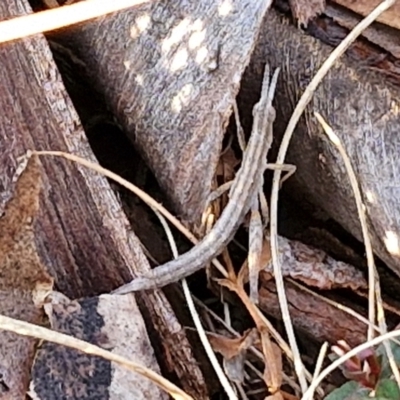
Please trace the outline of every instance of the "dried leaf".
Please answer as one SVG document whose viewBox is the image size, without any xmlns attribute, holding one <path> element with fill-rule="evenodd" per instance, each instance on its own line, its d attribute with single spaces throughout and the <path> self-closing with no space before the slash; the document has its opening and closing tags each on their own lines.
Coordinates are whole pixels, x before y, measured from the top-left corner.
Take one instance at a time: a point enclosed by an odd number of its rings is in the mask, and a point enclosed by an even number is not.
<svg viewBox="0 0 400 400">
<path fill-rule="evenodd" d="M 263 241 L 258 263 L 259 265 L 258 272 L 261 270 L 265 269 L 265 266 L 269 264 L 271 260 L 271 252 L 270 245 L 268 240 L 263 240 Z M 238 281 L 239 283 L 240 281 L 243 286 L 243 283 L 247 283 L 249 279 L 249 265 L 248 259 L 246 259 L 241 268 L 238 275 Z M 265 281 L 265 276 L 266 274 L 264 272 L 264 279 Z M 272 274 L 271 277 L 272 279 Z"/>
<path fill-rule="evenodd" d="M 13 198 L 7 203 L 3 215 L 0 220 L 0 313 L 10 317 L 41 325 L 44 321 L 44 314 L 42 308 L 43 298 L 52 288 L 53 281 L 47 273 L 38 256 L 34 239 L 33 222 L 39 208 L 39 194 L 41 187 L 40 163 L 36 157 L 32 157 L 17 181 Z M 0 397 L 13 399 L 24 398 L 29 384 L 31 366 L 33 361 L 36 339 L 18 335 L 11 332 L 1 331 L 0 336 L 0 375 L 2 379 L 0 390 Z"/>
<path fill-rule="evenodd" d="M 263 245 L 260 262 L 262 266 L 265 266 L 270 264 L 271 260 L 271 251 L 269 238 L 265 240 L 264 239 Z"/>
<path fill-rule="evenodd" d="M 300 398 L 284 391 L 280 391 L 279 393 L 281 394 L 284 400 L 300 400 Z"/>
<path fill-rule="evenodd" d="M 335 260 L 329 256 L 322 250 L 316 249 L 299 242 L 278 237 L 279 253 L 281 266 L 283 275 L 291 277 L 308 285 L 321 289 L 328 290 L 334 288 L 349 288 L 355 290 L 367 288 L 367 284 L 361 272 L 349 264 Z M 272 263 L 268 262 L 264 267 L 267 272 L 272 273 Z M 264 247 L 269 246 L 269 237 L 264 243 Z M 264 253 L 267 254 L 267 249 Z"/>
<path fill-rule="evenodd" d="M 325 8 L 325 0 L 289 0 L 290 5 L 293 16 L 298 22 L 299 25 L 306 26 L 310 20 L 317 16 L 323 12 Z"/>
<path fill-rule="evenodd" d="M 236 156 L 232 148 L 230 147 L 224 151 L 221 156 L 219 162 L 217 169 L 216 174 L 223 177 L 223 181 L 226 182 L 233 180 L 235 176 L 235 168 L 240 164 L 240 160 Z"/>
<path fill-rule="evenodd" d="M 258 338 L 258 333 L 256 329 L 249 329 L 240 337 L 231 339 L 221 335 L 211 334 L 208 335 L 211 344 L 214 350 L 223 356 L 224 369 L 230 380 L 241 384 L 244 380 L 244 363 L 246 355 L 246 351 Z"/>
<path fill-rule="evenodd" d="M 381 374 L 381 367 L 376 354 L 373 349 L 366 349 L 343 363 L 340 367 L 345 377 L 351 380 L 359 382 L 364 387 L 374 389 Z M 347 353 L 352 348 L 343 340 L 339 340 L 336 345 L 332 346 L 332 350 L 334 354 L 330 355 L 330 358 L 337 358 Z"/>
<path fill-rule="evenodd" d="M 126 369 L 100 357 L 88 355 L 76 350 L 49 342 L 44 342 L 37 353 L 32 371 L 32 381 L 30 385 L 30 396 L 36 400 L 55 399 L 73 400 L 82 398 L 135 399 L 168 399 L 167 394 L 150 381 Z M 142 365 L 159 372 L 159 370 L 142 317 L 133 296 L 123 296 L 107 295 L 79 300 L 71 300 L 60 293 L 53 291 L 45 308 L 54 330 L 65 333 L 99 346 L 129 359 L 139 360 Z"/>
<path fill-rule="evenodd" d="M 265 360 L 265 365 L 263 377 L 268 389 L 272 393 L 276 393 L 279 389 L 282 383 L 283 376 L 282 375 L 283 368 L 282 363 L 282 353 L 280 349 L 276 344 L 272 342 L 268 330 L 263 328 L 260 333 L 261 337 L 262 348 Z"/>
<path fill-rule="evenodd" d="M 275 393 L 266 397 L 265 400 L 284 400 L 284 398 L 280 392 L 276 392 L 278 393 Z"/>
</svg>

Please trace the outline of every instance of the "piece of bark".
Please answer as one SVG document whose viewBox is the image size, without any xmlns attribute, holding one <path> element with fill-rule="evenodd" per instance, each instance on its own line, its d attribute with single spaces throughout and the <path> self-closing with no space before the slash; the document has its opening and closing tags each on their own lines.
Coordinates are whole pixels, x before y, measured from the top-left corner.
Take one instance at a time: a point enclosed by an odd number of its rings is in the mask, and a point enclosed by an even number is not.
<svg viewBox="0 0 400 400">
<path fill-rule="evenodd" d="M 38 349 L 32 371 L 32 380 L 29 394 L 34 400 L 61 399 L 69 400 L 82 398 L 118 400 L 131 399 L 168 399 L 168 395 L 151 381 L 122 367 L 102 358 L 85 354 L 77 350 L 45 341 Z M 60 293 L 53 291 L 45 308 L 50 321 L 51 328 L 58 332 L 65 333 L 109 350 L 116 354 L 135 361 L 143 366 L 159 373 L 159 369 L 142 319 L 133 295 L 127 296 L 104 295 L 97 297 L 71 301 Z"/>
<path fill-rule="evenodd" d="M 345 289 L 360 293 L 367 290 L 367 282 L 360 272 L 351 265 L 335 260 L 322 251 L 294 240 L 289 240 L 279 235 L 278 241 L 280 262 L 283 276 L 291 278 L 303 285 L 335 294 L 334 289 Z M 339 340 L 343 339 L 354 345 L 362 343 L 367 331 L 367 326 L 354 317 L 300 288 L 290 282 L 286 281 L 285 286 L 285 292 L 288 299 L 291 317 L 296 328 L 319 341 L 327 341 L 334 343 Z M 275 281 L 271 279 L 272 269 L 269 241 L 265 240 L 263 248 L 262 264 L 263 268 L 260 273 L 260 283 L 259 298 L 260 308 L 268 314 L 281 319 L 279 301 L 277 296 Z M 357 311 L 366 315 L 367 311 L 357 305 L 351 304 Z M 336 301 L 340 302 L 340 295 Z"/>
<path fill-rule="evenodd" d="M 42 308 L 43 298 L 52 288 L 53 281 L 47 273 L 39 258 L 34 241 L 33 225 L 39 206 L 39 193 L 42 185 L 40 164 L 37 158 L 31 158 L 26 168 L 18 179 L 13 196 L 7 204 L 0 221 L 0 314 L 19 319 L 28 322 L 40 325 L 46 323 Z M 0 331 L 0 374 L 1 378 L 0 395 L 2 400 L 23 398 L 28 388 L 31 367 L 35 353 L 36 339 L 7 331 Z"/>
<path fill-rule="evenodd" d="M 108 104 L 129 136 L 136 144 L 164 190 L 172 201 L 175 211 L 188 223 L 198 223 L 206 203 L 218 160 L 223 136 L 240 83 L 241 76 L 249 60 L 263 18 L 272 0 L 237 0 L 221 3 L 209 0 L 198 2 L 159 0 L 82 25 L 66 29 L 52 36 L 73 50 L 86 65 L 95 88 L 105 96 Z M 220 122 L 215 126 L 216 117 L 220 117 Z"/>
<path fill-rule="evenodd" d="M 340 340 L 344 340 L 352 346 L 358 345 L 366 341 L 367 325 L 342 310 L 331 305 L 300 289 L 289 282 L 285 282 L 285 291 L 289 306 L 289 311 L 294 327 L 299 330 L 318 341 L 326 341 L 333 344 Z M 281 319 L 282 317 L 274 280 L 269 280 L 269 276 L 265 281 L 265 273 L 260 273 L 259 306 L 261 310 L 275 318 Z M 362 309 L 357 307 L 355 311 L 363 313 Z"/>
<path fill-rule="evenodd" d="M 365 17 L 375 8 L 383 1 L 381 0 L 333 0 L 333 3 L 336 3 L 353 11 Z M 395 4 L 377 18 L 377 22 L 378 21 L 387 25 L 395 28 L 400 29 L 400 3 L 397 1 Z"/>
<path fill-rule="evenodd" d="M 130 229 L 125 216 L 106 179 L 87 169 L 59 159 L 42 157 L 41 161 L 43 166 L 42 178 L 44 187 L 40 195 L 39 210 L 34 229 L 35 240 L 41 260 L 55 281 L 57 288 L 70 298 L 78 298 L 108 292 L 131 279 L 133 274 L 148 270 L 149 266 L 135 235 Z M 42 35 L 0 46 L 0 61 L 2 72 L 0 79 L 1 104 L 0 125 L 0 168 L 0 211 L 4 211 L 4 204 L 11 197 L 14 190 L 12 179 L 19 163 L 18 158 L 29 149 L 42 150 L 61 150 L 81 155 L 87 159 L 95 161 L 77 115 L 67 94 L 46 42 Z M 173 372 L 182 381 L 176 382 L 195 398 L 207 398 L 206 390 L 203 377 L 191 353 L 190 345 L 183 330 L 162 292 L 156 291 L 152 293 L 142 293 L 137 296 L 146 315 L 148 325 L 159 331 L 163 338 L 160 342 L 159 354 L 164 363 L 164 368 Z M 26 1 L 8 0 L 0 3 L 0 18 L 5 19 L 32 11 Z"/>
<path fill-rule="evenodd" d="M 297 172 L 283 187 L 290 188 L 291 195 L 302 201 L 307 201 L 318 205 L 358 239 L 363 240 L 353 194 L 343 162 L 335 146 L 327 139 L 313 114 L 314 110 L 320 112 L 340 137 L 351 160 L 365 201 L 370 233 L 374 250 L 396 274 L 400 277 L 400 208 L 397 178 L 400 172 L 397 160 L 399 151 L 397 136 L 399 120 L 397 106 L 400 93 L 398 88 L 386 83 L 382 75 L 368 71 L 346 58 L 338 60 L 316 91 L 310 104 L 298 124 L 290 145 L 287 162 L 297 166 Z M 278 116 L 274 127 L 277 138 L 281 136 L 298 100 L 319 67 L 331 51 L 327 46 L 301 32 L 271 10 L 266 16 L 261 34 L 249 67 L 242 82 L 241 105 L 245 111 L 241 114 L 251 115 L 249 108 L 256 101 L 253 93 L 260 84 L 264 60 L 268 60 L 273 68 L 285 66 L 281 72 L 275 104 Z"/>
<path fill-rule="evenodd" d="M 304 284 L 323 290 L 337 289 L 366 290 L 368 286 L 366 280 L 361 272 L 351 265 L 334 259 L 321 250 L 304 244 L 295 240 L 289 240 L 279 235 L 278 239 L 279 257 L 283 277 L 290 277 Z M 261 261 L 261 267 L 264 272 L 273 274 L 270 245 L 268 235 L 263 245 Z"/>
<path fill-rule="evenodd" d="M 374 23 L 364 31 L 363 30 L 362 36 L 366 38 L 371 42 L 379 46 L 392 54 L 395 58 L 400 58 L 400 45 L 399 36 L 400 32 L 392 27 L 377 23 Z M 361 17 L 357 18 L 356 16 L 342 7 L 338 7 L 334 5 L 328 5 L 324 11 L 324 13 L 340 25 L 345 27 L 350 30 L 354 28 L 354 26 L 360 22 Z"/>
</svg>

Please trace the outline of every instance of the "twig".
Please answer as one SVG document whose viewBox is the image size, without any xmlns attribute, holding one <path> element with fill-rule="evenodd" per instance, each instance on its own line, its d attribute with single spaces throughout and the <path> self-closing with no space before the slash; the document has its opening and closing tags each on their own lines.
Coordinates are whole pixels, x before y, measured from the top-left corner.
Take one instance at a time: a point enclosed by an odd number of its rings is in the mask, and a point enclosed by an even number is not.
<svg viewBox="0 0 400 400">
<path fill-rule="evenodd" d="M 241 335 L 228 324 L 218 315 L 213 311 L 207 307 L 204 303 L 195 297 L 193 297 L 195 302 L 224 327 L 229 332 L 235 336 L 240 337 Z M 285 382 L 289 385 L 296 391 L 300 391 L 300 388 L 294 380 L 289 377 L 282 371 Z M 256 347 L 252 346 L 249 349 L 257 358 L 265 362 L 264 356 L 261 351 L 259 351 Z M 263 374 L 254 367 L 250 362 L 246 362 L 246 365 L 253 369 L 254 372 L 263 380 Z"/>
<path fill-rule="evenodd" d="M 313 376 L 313 378 L 312 383 L 320 373 L 320 372 L 322 368 L 324 359 L 326 355 L 328 348 L 329 345 L 328 342 L 324 342 L 322 346 L 321 347 L 317 360 Z"/>
<path fill-rule="evenodd" d="M 315 115 L 331 142 L 335 145 L 343 159 L 345 166 L 355 198 L 365 246 L 367 258 L 369 282 L 369 312 L 368 341 L 374 337 L 375 311 L 375 296 L 378 310 L 378 323 L 382 333 L 387 333 L 387 326 L 382 302 L 379 276 L 376 269 L 370 236 L 369 235 L 367 222 L 365 212 L 366 208 L 363 202 L 359 185 L 349 157 L 346 152 L 342 144 L 340 139 L 319 113 L 316 112 Z M 384 341 L 384 346 L 387 353 L 390 366 L 400 389 L 400 374 L 395 361 L 392 350 L 388 341 Z"/>
<path fill-rule="evenodd" d="M 283 164 L 292 135 L 297 124 L 303 112 L 310 101 L 315 91 L 319 84 L 331 68 L 338 58 L 340 58 L 359 35 L 381 14 L 394 4 L 396 0 L 385 0 L 354 28 L 342 42 L 336 47 L 325 61 L 307 87 L 296 106 L 284 134 L 278 153 L 276 164 Z M 281 171 L 275 169 L 273 177 L 271 200 L 270 234 L 271 236 L 271 252 L 278 297 L 280 302 L 284 325 L 295 357 L 295 367 L 303 392 L 304 392 L 307 386 L 303 370 L 303 365 L 301 361 L 290 317 L 279 260 L 278 252 L 277 225 L 277 209 Z"/>
<path fill-rule="evenodd" d="M 2 43 L 36 34 L 53 30 L 92 19 L 98 17 L 117 11 L 142 4 L 150 0 L 120 0 L 116 1 L 98 0 L 87 0 L 85 1 L 48 10 L 15 18 L 0 22 L 0 43 Z"/>
<path fill-rule="evenodd" d="M 169 393 L 174 399 L 181 400 L 195 400 L 179 388 L 155 372 L 143 366 L 111 352 L 103 349 L 95 345 L 62 333 L 26 322 L 0 315 L 0 328 L 3 330 L 14 332 L 20 335 L 32 337 L 39 339 L 44 340 L 75 349 L 89 355 L 95 355 L 116 363 L 152 381 L 158 386 Z"/>
<path fill-rule="evenodd" d="M 221 384 L 228 396 L 230 400 L 237 400 L 237 397 L 230 383 L 221 367 L 213 350 L 203 327 L 198 313 L 196 309 L 187 283 L 186 279 L 182 280 L 183 291 L 191 316 L 197 330 L 197 332 L 212 366 Z M 162 225 L 167 236 L 170 247 L 175 259 L 179 256 L 177 247 L 171 231 L 165 219 L 158 211 L 154 210 L 156 215 L 160 221 L 161 225 Z"/>
<path fill-rule="evenodd" d="M 318 112 L 313 113 L 330 140 L 338 150 L 343 160 L 354 195 L 362 232 L 366 252 L 368 268 L 369 306 L 369 316 L 368 341 L 374 337 L 374 331 L 373 326 L 375 323 L 375 281 L 377 273 L 375 265 L 373 252 L 365 214 L 365 205 L 363 202 L 358 182 L 350 160 L 342 144 L 340 139 L 337 135 Z"/>
</svg>

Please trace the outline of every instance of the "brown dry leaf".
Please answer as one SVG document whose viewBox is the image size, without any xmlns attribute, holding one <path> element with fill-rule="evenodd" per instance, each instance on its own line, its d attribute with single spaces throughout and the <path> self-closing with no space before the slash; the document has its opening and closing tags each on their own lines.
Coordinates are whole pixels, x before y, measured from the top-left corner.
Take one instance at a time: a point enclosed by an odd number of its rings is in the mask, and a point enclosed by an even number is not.
<svg viewBox="0 0 400 400">
<path fill-rule="evenodd" d="M 42 307 L 44 295 L 52 289 L 53 281 L 47 273 L 38 256 L 34 240 L 33 223 L 39 208 L 39 193 L 42 185 L 40 167 L 40 163 L 36 157 L 31 157 L 25 169 L 17 181 L 13 197 L 6 205 L 3 215 L 0 220 L 0 313 L 10 317 L 37 324 L 43 324 L 44 318 Z M 10 332 L 2 331 L 0 335 L 0 374 L 1 378 L 0 395 L 1 399 L 13 399 L 24 398 L 28 388 L 35 347 L 37 340 Z"/>
<path fill-rule="evenodd" d="M 270 392 L 274 394 L 278 391 L 282 383 L 283 376 L 282 375 L 283 368 L 282 361 L 282 353 L 279 347 L 274 343 L 271 340 L 268 330 L 265 328 L 260 331 L 262 350 L 264 355 L 265 361 L 265 365 L 263 377 L 267 387 Z"/>
<path fill-rule="evenodd" d="M 264 269 L 266 264 L 267 265 L 270 263 L 271 259 L 271 251 L 269 241 L 265 240 L 263 240 L 262 248 L 261 250 L 259 262 L 260 270 Z M 238 275 L 238 283 L 242 285 L 248 282 L 249 278 L 248 264 L 248 260 L 246 259 L 241 268 Z M 265 275 L 267 274 L 264 274 L 264 281 L 265 279 Z M 272 274 L 271 277 L 272 279 Z"/>
<path fill-rule="evenodd" d="M 207 334 L 212 348 L 223 356 L 223 362 L 225 371 L 230 380 L 239 383 L 243 383 L 244 379 L 244 364 L 246 355 L 246 351 L 259 337 L 257 330 L 253 328 L 245 331 L 241 337 L 233 338 L 228 338 L 224 336 L 215 334 Z"/>
<path fill-rule="evenodd" d="M 278 393 L 275 393 L 266 397 L 265 400 L 284 400 L 284 398 L 280 392 L 276 392 Z"/>
<path fill-rule="evenodd" d="M 260 262 L 262 266 L 268 265 L 271 261 L 271 254 L 270 241 L 268 240 L 264 240 L 263 245 Z"/>
<path fill-rule="evenodd" d="M 220 196 L 210 203 L 212 203 L 212 210 L 215 219 L 219 218 L 223 208 L 226 206 L 228 200 L 229 186 L 225 187 L 230 182 L 232 182 L 235 176 L 235 167 L 240 164 L 240 160 L 235 156 L 234 152 L 230 146 L 222 153 L 217 166 L 215 176 L 213 180 L 213 192 L 211 196 L 216 195 L 217 192 Z M 202 219 L 204 221 L 204 214 Z"/>
<path fill-rule="evenodd" d="M 326 5 L 325 0 L 289 0 L 290 5 L 293 16 L 298 22 L 299 25 L 307 26 L 308 22 L 312 19 L 320 14 L 324 11 Z"/>
<path fill-rule="evenodd" d="M 300 398 L 284 391 L 280 391 L 279 394 L 280 394 L 282 399 L 285 400 L 300 400 Z"/>
<path fill-rule="evenodd" d="M 361 272 L 349 264 L 336 260 L 329 256 L 323 251 L 306 245 L 300 242 L 284 238 L 279 235 L 278 240 L 280 260 L 283 276 L 290 277 L 311 286 L 326 290 L 334 288 L 350 288 L 354 290 L 363 289 L 367 289 L 367 284 Z M 269 245 L 269 236 L 264 240 L 263 253 L 267 263 L 263 265 L 267 273 L 273 273 L 272 263 L 267 248 Z"/>
<path fill-rule="evenodd" d="M 223 177 L 224 183 L 234 179 L 235 175 L 235 168 L 240 164 L 240 160 L 236 156 L 232 148 L 228 147 L 221 155 L 217 169 L 216 174 Z"/>
<path fill-rule="evenodd" d="M 383 1 L 381 0 L 333 0 L 333 2 L 338 4 L 351 10 L 365 17 L 375 8 Z M 398 0 L 391 8 L 386 11 L 379 17 L 378 17 L 377 21 L 395 28 L 400 29 L 400 3 Z"/>
<path fill-rule="evenodd" d="M 30 395 L 34 400 L 57 399 L 73 400 L 83 398 L 106 398 L 110 400 L 127 399 L 167 399 L 168 395 L 164 392 L 151 381 L 122 367 L 100 357 L 88 355 L 76 350 L 49 342 L 45 342 L 37 352 L 32 371 L 32 380 L 30 386 Z M 107 295 L 79 300 L 71 300 L 60 293 L 54 291 L 49 297 L 49 301 L 45 306 L 52 328 L 57 331 L 68 334 L 96 345 L 132 360 L 138 360 L 142 365 L 159 373 L 159 368 L 146 329 L 134 296 L 125 296 Z"/>
</svg>

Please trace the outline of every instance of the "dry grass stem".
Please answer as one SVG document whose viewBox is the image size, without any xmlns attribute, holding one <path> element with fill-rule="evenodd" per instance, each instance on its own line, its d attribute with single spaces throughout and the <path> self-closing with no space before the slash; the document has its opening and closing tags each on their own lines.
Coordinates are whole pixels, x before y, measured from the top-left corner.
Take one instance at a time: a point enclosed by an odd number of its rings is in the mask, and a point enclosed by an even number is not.
<svg viewBox="0 0 400 400">
<path fill-rule="evenodd" d="M 116 174 L 104 168 L 97 164 L 75 155 L 59 151 L 36 151 L 31 153 L 41 156 L 54 156 L 63 158 L 84 166 L 118 183 L 135 194 L 153 209 L 157 210 L 194 244 L 198 243 L 197 238 L 186 228 L 181 224 L 179 220 L 170 213 L 165 208 L 146 193 L 137 187 Z M 289 359 L 293 361 L 293 354 L 290 348 L 279 333 L 256 306 L 254 311 L 267 327 L 272 336 L 277 342 Z M 226 278 L 228 278 L 228 273 L 220 262 L 216 258 L 212 262 L 222 274 Z M 306 372 L 308 378 L 311 382 L 312 375 L 308 372 Z"/>
<path fill-rule="evenodd" d="M 366 251 L 368 268 L 369 308 L 368 306 L 369 314 L 368 341 L 374 337 L 375 311 L 375 290 L 377 273 L 375 265 L 373 252 L 366 219 L 365 210 L 365 206 L 362 199 L 361 193 L 354 170 L 351 164 L 351 162 L 339 138 L 336 134 L 319 113 L 315 111 L 315 115 L 329 139 L 338 150 L 343 160 L 354 195 L 361 227 Z"/>
<path fill-rule="evenodd" d="M 32 337 L 61 345 L 81 351 L 86 354 L 98 356 L 118 364 L 123 367 L 128 369 L 150 380 L 167 392 L 176 400 L 193 400 L 193 398 L 173 384 L 155 372 L 147 368 L 118 355 L 87 342 L 80 340 L 68 335 L 26 322 L 0 315 L 0 329 L 10 331 L 20 335 Z"/>
<path fill-rule="evenodd" d="M 32 153 L 40 156 L 44 155 L 61 157 L 79 164 L 99 173 L 104 176 L 115 181 L 136 195 L 150 207 L 158 211 L 194 244 L 197 244 L 199 241 L 183 224 L 164 207 L 145 192 L 136 186 L 114 173 L 106 169 L 95 163 L 78 156 L 72 154 L 59 151 L 33 151 Z M 223 266 L 218 260 L 214 259 L 212 263 L 225 278 L 229 275 Z"/>
<path fill-rule="evenodd" d="M 322 346 L 321 347 L 317 360 L 314 371 L 313 377 L 313 381 L 315 380 L 318 375 L 319 375 L 323 365 L 323 362 L 325 358 L 329 346 L 328 342 L 324 342 Z"/>
<path fill-rule="evenodd" d="M 296 106 L 284 134 L 278 153 L 276 164 L 284 164 L 284 162 L 289 144 L 295 128 L 303 112 L 310 101 L 316 89 L 333 65 L 344 53 L 359 35 L 380 15 L 394 4 L 396 0 L 385 0 L 357 25 L 354 28 L 340 44 L 336 47 L 325 61 L 307 87 Z M 274 170 L 271 199 L 271 209 L 270 226 L 272 259 L 278 295 L 284 324 L 295 359 L 295 367 L 303 392 L 304 392 L 307 386 L 306 380 L 304 376 L 304 367 L 301 361 L 289 312 L 279 260 L 278 251 L 277 226 L 277 207 L 279 195 L 279 187 L 281 174 L 281 170 Z"/>
<path fill-rule="evenodd" d="M 136 195 L 150 207 L 158 211 L 183 234 L 194 243 L 198 243 L 198 239 L 174 216 L 163 206 L 142 190 L 133 184 L 124 179 L 118 175 L 100 166 L 100 165 L 85 159 L 76 155 L 60 151 L 33 151 L 31 154 L 41 156 L 54 156 L 64 158 L 86 167 L 116 182 Z"/>
<path fill-rule="evenodd" d="M 74 24 L 82 22 L 111 13 L 148 2 L 150 0 L 120 0 L 116 1 L 98 0 L 88 0 L 40 12 L 23 16 L 0 22 L 0 43 L 22 38 L 32 35 L 57 29 Z"/>
<path fill-rule="evenodd" d="M 240 337 L 240 334 L 232 328 L 230 324 L 226 323 L 222 318 L 210 309 L 203 302 L 198 299 L 194 297 L 194 301 L 208 314 L 210 315 L 226 329 L 230 333 L 237 337 Z M 291 386 L 296 392 L 300 392 L 300 388 L 294 380 L 289 377 L 283 372 L 283 377 L 285 382 Z M 249 349 L 258 359 L 264 361 L 264 357 L 262 353 L 252 345 Z M 258 376 L 262 379 L 263 376 L 261 372 L 256 369 L 250 362 L 245 362 L 256 374 Z"/>
<path fill-rule="evenodd" d="M 113 180 L 134 193 L 154 210 L 154 209 L 158 211 L 178 229 L 182 233 L 195 244 L 198 243 L 197 238 L 186 228 L 181 224 L 179 220 L 166 210 L 162 205 L 157 202 L 149 195 L 134 185 L 112 172 L 104 168 L 97 164 L 75 155 L 58 151 L 36 151 L 31 153 L 41 156 L 52 156 L 61 157 L 86 167 L 101 174 L 106 177 Z M 254 311 L 254 315 L 262 321 L 268 329 L 272 336 L 277 342 L 289 359 L 293 361 L 293 353 L 288 345 L 277 331 L 257 307 L 253 304 Z M 229 277 L 228 273 L 220 262 L 216 258 L 212 262 L 222 274 L 225 278 Z M 306 370 L 307 377 L 311 382 L 312 375 Z"/>
<path fill-rule="evenodd" d="M 201 322 L 200 317 L 195 307 L 186 279 L 182 280 L 183 291 L 191 316 L 197 330 L 197 332 L 208 357 L 221 384 L 228 396 L 229 400 L 237 400 L 237 396 L 219 363 L 206 334 Z M 154 211 L 165 231 L 174 258 L 179 257 L 177 246 L 167 222 L 163 216 L 156 210 Z"/>
<path fill-rule="evenodd" d="M 240 149 L 244 153 L 246 146 L 246 142 L 243 128 L 240 121 L 240 117 L 238 108 L 237 103 L 238 102 L 234 101 L 233 106 L 234 115 L 235 119 L 237 136 L 238 141 Z"/>
<path fill-rule="evenodd" d="M 249 250 L 247 259 L 248 261 L 249 290 L 249 297 L 254 304 L 258 305 L 259 301 L 259 276 L 263 243 L 263 227 L 259 210 L 259 201 L 257 200 L 251 210 L 249 229 Z"/>
<path fill-rule="evenodd" d="M 369 312 L 368 341 L 374 337 L 375 311 L 375 296 L 377 305 L 378 317 L 378 323 L 382 333 L 387 333 L 387 328 L 381 295 L 379 276 L 376 269 L 372 247 L 365 212 L 366 208 L 363 202 L 361 193 L 357 178 L 348 155 L 342 144 L 340 139 L 319 113 L 314 114 L 323 128 L 329 139 L 337 148 L 343 160 L 350 182 L 354 194 L 363 236 L 366 251 L 368 267 L 369 283 Z M 400 389 L 400 374 L 394 358 L 392 350 L 388 341 L 384 341 L 384 346 L 387 353 L 390 365 L 398 385 Z"/>
</svg>

